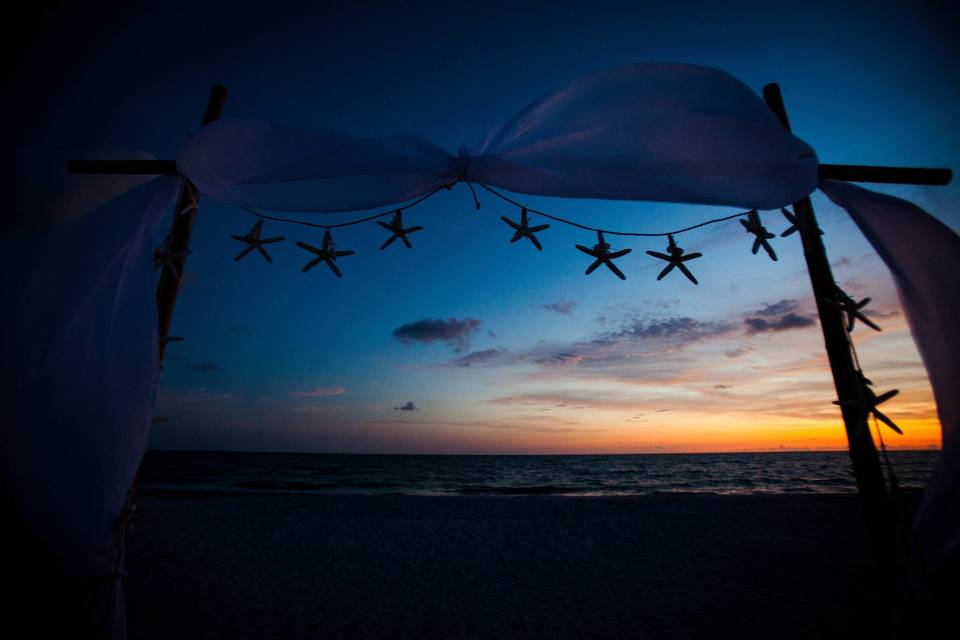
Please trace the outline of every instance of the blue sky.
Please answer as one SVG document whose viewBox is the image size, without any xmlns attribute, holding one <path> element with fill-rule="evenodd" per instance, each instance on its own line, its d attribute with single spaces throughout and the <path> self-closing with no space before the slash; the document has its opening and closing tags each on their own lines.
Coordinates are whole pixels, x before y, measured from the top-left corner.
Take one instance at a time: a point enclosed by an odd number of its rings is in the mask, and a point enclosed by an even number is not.
<svg viewBox="0 0 960 640">
<path fill-rule="evenodd" d="M 620 261 L 629 280 L 621 282 L 603 270 L 585 278 L 586 259 L 572 245 L 593 243 L 589 233 L 556 225 L 542 233 L 542 255 L 524 242 L 513 245 L 500 216 L 518 213 L 482 192 L 479 212 L 462 184 L 407 212 L 407 223 L 424 225 L 410 252 L 398 244 L 379 252 L 384 231 L 371 223 L 334 232 L 337 243 L 358 253 L 342 260 L 342 281 L 321 267 L 300 274 L 309 257 L 292 240 L 320 244 L 322 231 L 268 223 L 264 235 L 285 235 L 289 241 L 272 247 L 274 266 L 254 255 L 234 264 L 239 245 L 228 237 L 253 225 L 249 213 L 204 201 L 172 330 L 187 341 L 171 347 L 160 389 L 159 412 L 168 417 L 152 434 L 154 447 L 391 452 L 537 452 L 711 450 L 840 447 L 842 436 L 797 236 L 775 241 L 780 262 L 749 254 L 749 239 L 735 221 L 678 236 L 680 246 L 706 254 L 690 265 L 702 283 L 697 288 L 673 274 L 657 284 L 658 265 L 642 252 L 665 249 L 661 239 L 624 242 L 635 251 Z M 229 87 L 226 116 L 266 118 L 304 129 L 329 129 L 363 136 L 403 132 L 420 133 L 449 150 L 472 144 L 534 99 L 581 74 L 630 62 L 689 62 L 724 68 L 758 92 L 769 81 L 780 82 L 795 132 L 826 162 L 952 167 L 960 165 L 957 10 L 933 3 L 818 3 L 763 5 L 673 2 L 665 6 L 607 2 L 454 4 L 424 3 L 303 8 L 280 2 L 256 9 L 169 3 L 162 8 L 52 9 L 22 27 L 33 36 L 11 85 L 20 97 L 6 141 L 20 193 L 18 223 L 70 219 L 132 183 L 128 179 L 64 177 L 57 168 L 66 157 L 171 157 L 196 126 L 212 83 Z M 839 282 L 858 296 L 871 295 L 883 334 L 855 333 L 868 372 L 882 386 L 903 391 L 888 412 L 912 427 L 903 444 L 926 447 L 939 441 L 929 388 L 885 270 L 848 218 L 819 194 L 813 198 Z M 589 224 L 626 230 L 661 231 L 736 212 L 722 207 L 523 198 L 524 203 Z M 957 185 L 946 187 L 876 187 L 918 203 L 956 229 L 960 226 Z M 398 339 L 398 328 L 425 320 L 446 322 L 456 340 Z M 765 319 L 778 330 L 750 331 L 750 318 Z M 778 233 L 788 225 L 773 211 L 763 218 Z"/>
</svg>

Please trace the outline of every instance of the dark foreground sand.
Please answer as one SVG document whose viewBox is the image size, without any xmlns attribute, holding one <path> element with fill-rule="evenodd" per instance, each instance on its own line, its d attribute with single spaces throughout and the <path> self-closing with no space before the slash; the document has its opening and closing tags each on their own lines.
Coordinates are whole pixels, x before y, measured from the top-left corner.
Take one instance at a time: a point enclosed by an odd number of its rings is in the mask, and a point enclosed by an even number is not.
<svg viewBox="0 0 960 640">
<path fill-rule="evenodd" d="M 866 557 L 857 496 L 742 496 L 670 495 L 626 498 L 339 496 L 261 496 L 141 497 L 129 545 L 127 592 L 131 638 L 669 638 L 802 638 L 886 636 L 890 606 Z"/>
</svg>

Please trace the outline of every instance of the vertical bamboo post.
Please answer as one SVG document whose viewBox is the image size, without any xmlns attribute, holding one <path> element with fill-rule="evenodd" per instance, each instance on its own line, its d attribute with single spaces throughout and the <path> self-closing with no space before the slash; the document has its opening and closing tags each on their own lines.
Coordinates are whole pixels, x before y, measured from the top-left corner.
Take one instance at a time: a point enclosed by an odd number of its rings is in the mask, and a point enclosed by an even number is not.
<svg viewBox="0 0 960 640">
<path fill-rule="evenodd" d="M 199 192 L 193 184 L 186 180 L 177 202 L 169 237 L 170 252 L 175 254 L 180 253 L 184 254 L 171 260 L 179 277 L 164 266 L 157 288 L 157 299 L 159 326 L 159 333 L 161 337 L 168 335 L 181 278 L 185 273 L 184 268 L 192 230 L 198 212 Z M 227 98 L 226 88 L 216 84 L 211 89 L 206 111 L 200 124 L 205 125 L 220 118 Z M 166 346 L 165 342 L 161 340 L 159 348 L 159 357 L 162 364 Z"/>
<path fill-rule="evenodd" d="M 811 203 L 807 196 L 794 204 L 794 208 L 830 365 L 838 398 L 842 403 L 840 407 L 845 426 L 856 484 L 863 503 L 868 542 L 875 557 L 891 552 L 894 532 L 889 502 L 878 454 L 869 430 L 869 426 L 859 407 L 854 406 L 860 399 L 860 384 L 851 352 L 842 311 L 826 301 L 836 299 L 836 286 Z M 778 84 L 772 83 L 763 88 L 764 99 L 787 131 L 791 129 Z"/>
</svg>

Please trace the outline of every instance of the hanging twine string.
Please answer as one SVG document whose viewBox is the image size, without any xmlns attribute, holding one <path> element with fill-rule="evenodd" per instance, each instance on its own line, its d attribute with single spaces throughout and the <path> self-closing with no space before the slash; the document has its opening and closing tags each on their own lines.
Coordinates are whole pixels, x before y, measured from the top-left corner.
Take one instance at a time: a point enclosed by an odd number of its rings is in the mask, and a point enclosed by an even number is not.
<svg viewBox="0 0 960 640">
<path fill-rule="evenodd" d="M 452 182 L 441 186 L 413 201 L 405 205 L 393 208 L 388 211 L 341 223 L 327 225 L 300 220 L 279 217 L 266 214 L 241 205 L 236 205 L 240 208 L 262 219 L 305 226 L 314 228 L 331 229 L 346 227 L 356 225 L 386 217 L 392 215 L 398 211 L 403 211 L 420 204 L 439 192 L 443 190 L 449 190 L 456 184 L 456 180 Z"/>
<path fill-rule="evenodd" d="M 607 235 L 639 237 L 665 237 L 671 235 L 676 235 L 712 224 L 723 222 L 746 216 L 750 212 L 744 212 L 709 220 L 677 230 L 660 232 L 633 232 L 612 230 L 585 225 L 538 210 L 528 207 L 481 183 L 477 183 L 478 186 L 518 208 L 525 209 L 530 213 L 536 214 L 557 222 L 585 230 L 596 232 L 602 232 Z"/>
<path fill-rule="evenodd" d="M 601 232 L 607 235 L 637 237 L 665 237 L 679 234 L 706 226 L 747 216 L 751 212 L 742 212 L 718 218 L 711 219 L 694 225 L 675 230 L 659 232 L 638 232 L 614 230 L 586 225 L 542 211 L 528 207 L 492 188 L 482 183 L 474 183 L 479 187 L 508 203 L 518 208 L 563 224 L 591 232 Z M 443 190 L 450 190 L 459 182 L 465 182 L 470 190 L 476 209 L 482 208 L 472 182 L 455 180 L 436 189 L 405 205 L 357 219 L 335 224 L 324 224 L 270 215 L 238 204 L 241 209 L 261 219 L 328 230 L 352 226 L 372 221 L 392 215 L 398 211 L 404 211 L 418 205 Z"/>
</svg>

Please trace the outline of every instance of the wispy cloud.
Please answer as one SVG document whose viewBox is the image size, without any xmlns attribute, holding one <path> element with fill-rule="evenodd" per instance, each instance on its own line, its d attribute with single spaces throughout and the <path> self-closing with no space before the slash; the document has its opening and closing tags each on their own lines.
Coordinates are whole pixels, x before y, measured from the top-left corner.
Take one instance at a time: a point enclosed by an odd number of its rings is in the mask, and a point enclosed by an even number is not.
<svg viewBox="0 0 960 640">
<path fill-rule="evenodd" d="M 404 343 L 421 343 L 430 344 L 434 342 L 445 342 L 456 353 L 461 353 L 468 348 L 470 334 L 479 329 L 481 322 L 478 318 L 424 319 L 402 325 L 393 330 L 393 336 Z"/>
<path fill-rule="evenodd" d="M 419 409 L 413 401 L 409 401 L 404 404 L 400 406 L 395 407 L 394 409 L 400 411 L 418 411 Z"/>
<path fill-rule="evenodd" d="M 753 313 L 756 315 L 762 316 L 766 317 L 782 315 L 796 310 L 797 306 L 797 301 L 793 299 L 785 299 L 772 304 L 768 304 Z"/>
<path fill-rule="evenodd" d="M 769 332 L 774 332 L 806 328 L 814 325 L 815 321 L 812 317 L 804 316 L 791 312 L 773 320 L 769 320 L 761 317 L 750 317 L 743 319 L 749 334 Z"/>
<path fill-rule="evenodd" d="M 748 334 L 753 335 L 759 333 L 777 332 L 806 328 L 815 325 L 814 316 L 798 313 L 797 310 L 799 305 L 796 299 L 784 299 L 777 302 L 766 305 L 746 315 L 744 322 Z"/>
<path fill-rule="evenodd" d="M 551 303 L 540 305 L 540 308 L 563 315 L 572 316 L 572 312 L 578 303 L 568 300 L 562 299 Z"/>
<path fill-rule="evenodd" d="M 345 394 L 348 390 L 344 387 L 340 386 L 334 387 L 318 387 L 313 389 L 302 391 L 294 391 L 288 392 L 289 396 L 297 398 L 321 398 L 337 396 Z"/>
<path fill-rule="evenodd" d="M 655 318 L 638 318 L 628 321 L 618 330 L 601 334 L 594 342 L 613 342 L 625 340 L 647 340 L 668 341 L 675 346 L 682 346 L 726 334 L 731 330 L 731 324 L 722 322 L 700 321 L 690 317 L 670 317 L 661 319 Z"/>
<path fill-rule="evenodd" d="M 505 361 L 509 355 L 508 350 L 501 348 L 491 348 L 477 351 L 455 358 L 451 362 L 456 366 L 467 367 L 475 365 L 495 364 Z"/>
</svg>

